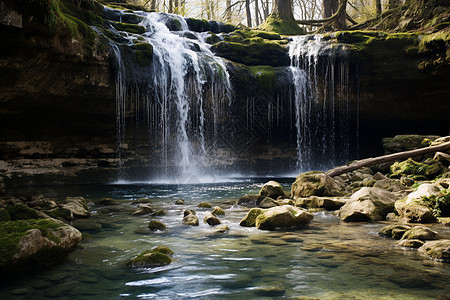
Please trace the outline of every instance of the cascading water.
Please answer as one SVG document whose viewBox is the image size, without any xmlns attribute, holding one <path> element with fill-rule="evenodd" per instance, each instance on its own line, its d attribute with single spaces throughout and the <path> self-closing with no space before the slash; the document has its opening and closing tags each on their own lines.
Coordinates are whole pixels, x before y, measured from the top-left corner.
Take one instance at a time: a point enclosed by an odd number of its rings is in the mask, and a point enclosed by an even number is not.
<svg viewBox="0 0 450 300">
<path fill-rule="evenodd" d="M 126 127 L 135 126 L 132 130 L 137 144 L 143 144 L 143 136 L 146 130 L 150 154 L 158 167 L 154 174 L 164 181 L 175 179 L 178 182 L 195 182 L 196 178 L 205 175 L 209 161 L 213 156 L 210 152 L 214 147 L 212 142 L 217 131 L 217 120 L 227 113 L 225 108 L 231 103 L 232 91 L 228 73 L 224 61 L 211 53 L 201 34 L 190 32 L 185 20 L 179 16 L 157 13 L 135 12 L 140 19 L 139 25 L 145 27 L 145 32 L 141 34 L 118 32 L 112 27 L 110 28 L 123 38 L 112 44 L 113 53 L 116 59 L 117 111 L 117 129 L 119 148 L 119 155 L 122 150 L 126 152 L 128 145 L 126 141 Z M 118 21 L 131 14 L 109 9 L 109 14 L 119 15 Z M 126 122 L 130 115 L 135 115 L 135 122 Z M 153 51 L 151 55 L 141 52 L 141 48 Z M 130 48 L 135 50 L 133 54 L 137 61 L 128 52 Z M 180 27 L 175 31 L 168 30 L 171 26 Z"/>
<path fill-rule="evenodd" d="M 295 125 L 297 132 L 297 154 L 298 158 L 297 165 L 300 171 L 305 171 L 313 169 L 325 169 L 345 162 L 355 156 L 357 140 L 356 120 L 350 98 L 350 76 L 348 51 L 341 46 L 324 40 L 321 35 L 295 36 L 289 46 L 289 53 L 291 60 L 291 71 L 294 85 L 295 119 Z"/>
</svg>

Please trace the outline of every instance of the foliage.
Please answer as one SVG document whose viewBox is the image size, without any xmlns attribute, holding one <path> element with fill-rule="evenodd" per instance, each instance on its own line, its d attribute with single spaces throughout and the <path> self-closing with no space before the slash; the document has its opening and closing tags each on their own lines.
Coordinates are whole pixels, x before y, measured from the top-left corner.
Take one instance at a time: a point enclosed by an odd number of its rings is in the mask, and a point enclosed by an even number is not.
<svg viewBox="0 0 450 300">
<path fill-rule="evenodd" d="M 436 217 L 449 217 L 450 215 L 450 189 L 446 189 L 441 191 L 438 195 L 432 195 L 428 197 L 423 197 L 422 200 L 425 205 L 432 210 L 433 215 Z"/>
</svg>

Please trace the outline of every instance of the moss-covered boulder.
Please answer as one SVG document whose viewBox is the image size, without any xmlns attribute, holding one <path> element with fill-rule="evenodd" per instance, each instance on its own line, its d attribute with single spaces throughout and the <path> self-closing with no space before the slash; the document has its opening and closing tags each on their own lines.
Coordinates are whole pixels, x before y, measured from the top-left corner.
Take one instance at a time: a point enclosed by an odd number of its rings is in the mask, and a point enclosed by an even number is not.
<svg viewBox="0 0 450 300">
<path fill-rule="evenodd" d="M 145 27 L 139 25 L 128 23 L 118 22 L 110 21 L 110 22 L 114 28 L 120 31 L 123 31 L 136 34 L 141 34 L 145 32 L 147 32 L 146 31 Z"/>
<path fill-rule="evenodd" d="M 142 215 L 146 215 L 152 213 L 153 211 L 153 206 L 150 204 L 139 204 L 137 209 L 131 212 L 130 211 L 130 215 L 138 216 Z"/>
<path fill-rule="evenodd" d="M 420 176 L 424 176 L 427 178 L 433 178 L 440 174 L 444 171 L 444 166 L 440 162 L 432 160 L 426 161 L 426 163 L 422 163 L 414 161 L 411 158 L 407 160 L 400 162 L 395 162 L 390 168 L 391 173 L 391 177 L 395 178 L 399 178 L 406 175 Z"/>
<path fill-rule="evenodd" d="M 0 208 L 0 222 L 9 221 L 11 220 L 11 217 L 8 211 L 4 208 Z"/>
<path fill-rule="evenodd" d="M 379 230 L 377 234 L 388 237 L 392 237 L 393 239 L 397 239 L 397 240 L 402 238 L 405 232 L 412 228 L 411 227 L 411 226 L 403 224 L 394 224 L 383 227 Z"/>
<path fill-rule="evenodd" d="M 160 209 L 156 211 L 151 214 L 151 216 L 162 216 L 166 215 L 165 211 L 162 209 Z"/>
<path fill-rule="evenodd" d="M 284 197 L 285 196 L 283 188 L 280 183 L 272 180 L 264 184 L 259 193 L 260 197 L 269 197 L 275 199 L 276 199 L 280 196 Z"/>
<path fill-rule="evenodd" d="M 156 231 L 165 231 L 166 229 L 166 225 L 159 221 L 155 220 L 152 220 L 148 223 L 147 228 L 148 226 L 149 230 Z"/>
<path fill-rule="evenodd" d="M 240 222 L 240 226 L 247 227 L 254 227 L 256 222 L 256 218 L 266 210 L 259 208 L 252 208 L 247 214 Z"/>
<path fill-rule="evenodd" d="M 279 206 L 267 209 L 257 216 L 255 223 L 255 228 L 263 230 L 274 230 L 277 228 L 289 228 L 294 227 L 298 228 L 303 227 L 309 223 L 312 219 L 313 215 L 309 213 L 305 210 L 292 206 L 288 205 Z"/>
<path fill-rule="evenodd" d="M 225 211 L 220 207 L 219 206 L 215 206 L 212 212 L 212 214 L 217 216 L 221 215 L 225 215 Z"/>
<path fill-rule="evenodd" d="M 104 206 L 112 206 L 121 204 L 116 200 L 111 198 L 103 198 L 99 200 L 96 204 L 98 204 Z"/>
<path fill-rule="evenodd" d="M 438 233 L 426 227 L 420 226 L 416 226 L 406 231 L 402 237 L 402 239 L 416 239 L 425 241 L 426 240 L 434 240 L 438 239 Z"/>
<path fill-rule="evenodd" d="M 83 197 L 67 197 L 64 203 L 61 207 L 71 211 L 74 217 L 88 217 L 91 215 L 90 214 L 86 199 Z"/>
<path fill-rule="evenodd" d="M 257 206 L 264 197 L 262 197 L 258 195 L 244 195 L 238 200 L 237 205 L 247 206 L 248 207 L 252 207 Z"/>
<path fill-rule="evenodd" d="M 175 253 L 167 247 L 160 246 L 151 250 L 147 250 L 141 253 L 137 256 L 126 263 L 127 267 L 138 268 L 151 268 L 165 266 L 170 264 L 174 261 L 171 256 Z"/>
<path fill-rule="evenodd" d="M 4 272 L 35 268 L 52 265 L 59 262 L 81 241 L 82 237 L 81 233 L 75 228 L 55 219 L 37 219 L 33 220 L 18 220 L 14 221 L 0 222 L 0 270 Z"/>
<path fill-rule="evenodd" d="M 395 135 L 397 136 L 382 139 L 383 148 L 385 154 L 389 154 L 394 153 L 430 146 L 431 142 L 439 138 L 439 136 L 419 135 Z"/>
<path fill-rule="evenodd" d="M 189 209 L 184 211 L 184 216 L 182 222 L 183 225 L 199 226 L 199 220 L 194 210 Z"/>
<path fill-rule="evenodd" d="M 313 195 L 318 196 L 336 196 L 343 195 L 345 192 L 342 186 L 332 178 L 323 172 L 314 171 L 310 171 L 299 175 L 296 179 L 292 186 L 291 190 L 291 194 L 293 199 L 308 197 Z"/>
<path fill-rule="evenodd" d="M 15 204 L 11 204 L 6 206 L 6 210 L 7 210 L 10 216 L 11 220 L 15 220 L 36 219 L 43 219 L 48 217 L 47 215 L 22 203 L 17 203 Z"/>
<path fill-rule="evenodd" d="M 420 240 L 416 239 L 405 239 L 407 240 L 402 240 L 399 242 L 399 246 L 403 247 L 414 248 L 419 248 L 424 245 L 424 242 Z"/>
<path fill-rule="evenodd" d="M 430 241 L 426 242 L 423 246 L 419 248 L 419 252 L 430 258 L 435 259 L 442 260 L 446 262 L 450 262 L 450 240 L 439 240 L 435 241 Z"/>
<path fill-rule="evenodd" d="M 212 205 L 210 203 L 206 202 L 202 202 L 198 204 L 197 207 L 200 208 L 212 208 Z"/>
<path fill-rule="evenodd" d="M 342 221 L 352 222 L 365 221 L 375 221 L 384 220 L 387 214 L 394 210 L 394 204 L 398 197 L 393 193 L 374 187 L 364 187 L 352 195 L 345 205 L 340 208 L 339 212 L 339 216 Z"/>
</svg>

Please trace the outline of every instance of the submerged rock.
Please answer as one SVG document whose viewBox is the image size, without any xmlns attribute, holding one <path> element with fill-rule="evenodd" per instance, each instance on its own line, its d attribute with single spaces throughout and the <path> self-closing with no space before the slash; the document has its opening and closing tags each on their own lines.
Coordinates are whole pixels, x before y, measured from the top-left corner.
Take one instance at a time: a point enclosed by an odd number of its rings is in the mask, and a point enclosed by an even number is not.
<svg viewBox="0 0 450 300">
<path fill-rule="evenodd" d="M 197 216 L 196 217 L 196 212 L 193 210 L 192 210 L 189 209 L 184 211 L 184 216 L 182 222 L 183 225 L 199 226 L 199 220 Z"/>
<path fill-rule="evenodd" d="M 151 220 L 148 224 L 147 226 L 150 230 L 155 231 L 160 230 L 158 231 L 162 231 L 166 230 L 166 225 L 159 221 L 155 220 Z"/>
<path fill-rule="evenodd" d="M 251 207 L 257 206 L 262 199 L 264 199 L 265 198 L 258 195 L 244 195 L 238 200 L 237 204 L 240 205 L 244 206 Z"/>
<path fill-rule="evenodd" d="M 388 237 L 392 237 L 394 239 L 400 239 L 403 237 L 404 233 L 410 229 L 411 229 L 411 226 L 402 224 L 392 224 L 394 225 L 389 225 L 382 228 L 378 231 L 378 234 Z"/>
<path fill-rule="evenodd" d="M 176 200 L 175 203 L 177 205 L 185 205 L 185 201 L 182 199 L 180 198 Z"/>
<path fill-rule="evenodd" d="M 416 226 L 406 231 L 402 237 L 402 239 L 409 239 L 428 240 L 434 240 L 438 239 L 438 233 L 426 227 L 420 226 Z"/>
<path fill-rule="evenodd" d="M 3 222 L 0 227 L 0 270 L 4 272 L 7 271 L 14 271 L 51 265 L 61 261 L 82 239 L 82 235 L 77 229 L 58 220 L 52 219 L 39 219 L 37 220 L 22 220 Z"/>
<path fill-rule="evenodd" d="M 170 257 L 175 253 L 167 247 L 163 246 L 159 246 L 151 250 L 147 250 L 141 253 L 137 256 L 126 263 L 127 267 L 138 268 L 150 268 L 159 267 L 171 264 L 174 260 Z"/>
<path fill-rule="evenodd" d="M 426 242 L 423 246 L 419 248 L 419 252 L 420 252 L 430 258 L 442 260 L 449 262 L 450 260 L 450 240 L 439 240 L 435 241 L 430 241 Z"/>
<path fill-rule="evenodd" d="M 212 208 L 212 205 L 210 203 L 206 202 L 202 202 L 198 204 L 197 207 L 200 208 Z"/>
<path fill-rule="evenodd" d="M 257 229 L 268 230 L 274 230 L 277 228 L 302 227 L 309 223 L 312 219 L 313 215 L 309 213 L 305 210 L 289 205 L 279 206 L 268 209 L 264 211 L 256 217 L 255 226 Z"/>
<path fill-rule="evenodd" d="M 345 192 L 342 185 L 338 184 L 335 180 L 323 172 L 311 171 L 302 174 L 298 176 L 292 186 L 291 193 L 294 200 L 298 198 L 307 197 L 314 195 L 319 196 L 339 196 L 344 194 Z"/>
<path fill-rule="evenodd" d="M 228 225 L 224 224 L 219 224 L 221 225 L 216 226 L 214 232 L 219 233 L 224 233 L 229 231 L 230 229 Z"/>
<path fill-rule="evenodd" d="M 151 204 L 140 204 L 137 209 L 131 212 L 130 215 L 138 216 L 143 215 L 149 214 L 153 212 L 153 208 Z"/>
<path fill-rule="evenodd" d="M 390 192 L 374 187 L 365 187 L 352 195 L 345 205 L 340 208 L 339 216 L 342 221 L 357 221 L 375 221 L 384 220 L 389 212 L 392 212 L 394 208 L 394 204 L 397 199 L 396 195 Z"/>
<path fill-rule="evenodd" d="M 261 189 L 259 193 L 259 196 L 264 197 L 269 197 L 273 199 L 277 199 L 280 196 L 284 197 L 285 195 L 283 188 L 278 182 L 274 181 L 270 181 L 266 183 L 265 183 L 263 187 Z"/>
<path fill-rule="evenodd" d="M 411 248 L 420 248 L 423 244 L 424 246 L 424 242 L 420 240 L 416 239 L 405 239 L 407 240 L 402 240 L 399 242 L 399 246 Z"/>
</svg>

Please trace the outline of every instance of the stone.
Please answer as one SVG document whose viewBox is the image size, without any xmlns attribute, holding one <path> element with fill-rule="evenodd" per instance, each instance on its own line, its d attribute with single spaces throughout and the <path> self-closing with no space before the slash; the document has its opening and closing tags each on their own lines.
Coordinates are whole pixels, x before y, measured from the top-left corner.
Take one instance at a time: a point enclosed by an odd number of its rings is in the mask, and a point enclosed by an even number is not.
<svg viewBox="0 0 450 300">
<path fill-rule="evenodd" d="M 102 229 L 102 225 L 94 221 L 87 219 L 77 219 L 79 220 L 75 220 L 72 222 L 72 226 L 73 226 L 79 230 L 84 231 L 97 231 Z"/>
<path fill-rule="evenodd" d="M 405 219 L 409 222 L 427 223 L 437 221 L 431 210 L 423 201 L 424 198 L 436 195 L 438 195 L 442 188 L 439 184 L 430 184 L 426 183 L 420 185 L 417 190 L 407 195 L 404 199 L 396 201 L 395 208 L 400 217 Z"/>
<path fill-rule="evenodd" d="M 444 171 L 444 166 L 440 162 L 431 160 L 430 162 L 426 163 L 417 162 L 410 158 L 408 160 L 400 162 L 396 162 L 391 165 L 390 169 L 391 173 L 391 177 L 395 178 L 399 178 L 406 175 L 415 175 L 424 176 L 427 178 L 433 178 L 435 177 Z"/>
<path fill-rule="evenodd" d="M 157 211 L 152 213 L 151 216 L 164 216 L 166 214 L 164 210 L 161 209 Z"/>
<path fill-rule="evenodd" d="M 340 208 L 339 212 L 339 216 L 342 221 L 352 222 L 365 221 L 376 221 L 385 220 L 387 214 L 393 211 L 395 201 L 397 200 L 397 196 L 393 193 L 374 187 L 364 187 L 352 195 L 345 205 Z"/>
<path fill-rule="evenodd" d="M 420 240 L 416 239 L 405 239 L 407 240 L 402 240 L 399 242 L 399 246 L 411 248 L 420 248 L 423 244 L 424 246 L 424 242 Z"/>
<path fill-rule="evenodd" d="M 379 172 L 378 172 L 374 174 L 372 178 L 375 180 L 377 180 L 377 181 L 386 179 L 388 178 Z"/>
<path fill-rule="evenodd" d="M 430 258 L 442 260 L 448 262 L 450 259 L 450 240 L 446 239 L 448 240 L 427 241 L 423 246 L 419 248 L 419 252 L 425 255 Z"/>
<path fill-rule="evenodd" d="M 81 234 L 77 229 L 58 220 L 48 219 L 22 220 L 3 222 L 0 228 L 0 268 L 2 272 L 14 270 L 15 271 L 25 269 L 42 267 L 52 265 L 59 262 L 64 259 L 67 254 L 72 251 L 82 238 Z M 3 245 L 9 245 L 7 248 Z"/>
<path fill-rule="evenodd" d="M 71 211 L 74 217 L 88 217 L 90 216 L 90 212 L 89 212 L 87 203 L 84 197 L 67 197 L 62 207 Z"/>
<path fill-rule="evenodd" d="M 278 197 L 275 201 L 278 206 L 286 205 L 290 205 L 294 206 L 295 204 L 295 202 L 291 199 L 282 197 L 281 195 L 280 197 Z"/>
<path fill-rule="evenodd" d="M 138 199 L 137 199 L 133 201 L 132 200 L 132 204 L 150 204 L 150 205 L 152 204 L 152 200 L 151 200 L 147 198 L 140 198 Z"/>
<path fill-rule="evenodd" d="M 274 230 L 277 228 L 286 228 L 295 227 L 299 228 L 304 226 L 308 224 L 312 219 L 313 215 L 309 213 L 305 210 L 289 205 L 279 206 L 267 209 L 262 213 L 258 215 L 255 222 L 255 226 L 257 229 L 268 230 Z"/>
<path fill-rule="evenodd" d="M 240 222 L 240 226 L 247 227 L 254 227 L 256 222 L 256 218 L 266 210 L 259 208 L 252 208 L 247 214 Z"/>
<path fill-rule="evenodd" d="M 217 216 L 221 215 L 225 215 L 225 211 L 220 207 L 219 206 L 215 206 L 213 209 L 212 214 Z"/>
<path fill-rule="evenodd" d="M 280 297 L 284 295 L 285 293 L 285 289 L 284 285 L 280 282 L 274 282 L 261 286 L 255 288 L 255 294 L 259 296 L 272 297 Z"/>
<path fill-rule="evenodd" d="M 206 213 L 204 218 L 204 222 L 211 226 L 213 226 L 221 224 L 220 220 L 214 215 L 212 213 L 208 212 L 209 213 Z"/>
<path fill-rule="evenodd" d="M 159 221 L 155 220 L 151 220 L 148 224 L 147 226 L 150 230 L 155 231 L 165 231 L 166 229 L 166 225 Z"/>
<path fill-rule="evenodd" d="M 155 249 L 149 250 L 144 251 L 134 258 L 128 261 L 126 264 L 128 267 L 137 268 L 151 268 L 165 266 L 171 264 L 174 260 L 170 257 L 173 255 L 173 251 L 166 247 L 162 248 L 156 247 Z M 170 250 L 170 252 L 166 250 Z"/>
<path fill-rule="evenodd" d="M 423 141 L 426 139 L 433 141 L 440 137 L 438 136 L 416 135 L 397 135 L 392 138 L 382 138 L 384 153 L 387 154 L 395 153 L 410 150 L 412 150 L 428 146 L 430 144 Z"/>
<path fill-rule="evenodd" d="M 262 199 L 258 205 L 258 207 L 263 208 L 269 208 L 278 206 L 278 204 L 274 199 L 269 197 L 264 197 L 266 198 Z"/>
<path fill-rule="evenodd" d="M 347 200 L 335 198 L 320 197 L 316 196 L 311 196 L 310 198 L 310 202 L 308 206 L 310 208 L 323 208 L 329 211 L 337 210 L 341 208 L 346 202 Z"/>
<path fill-rule="evenodd" d="M 73 211 L 69 209 L 63 207 L 59 207 L 51 210 L 45 210 L 44 212 L 51 217 L 57 219 L 63 219 L 67 221 L 72 221 L 74 218 Z"/>
<path fill-rule="evenodd" d="M 220 224 L 213 228 L 215 228 L 214 232 L 220 233 L 224 233 L 229 231 L 230 229 L 228 225 L 224 224 Z"/>
<path fill-rule="evenodd" d="M 343 186 L 339 185 L 335 180 L 323 172 L 311 171 L 299 175 L 296 179 L 292 186 L 291 190 L 291 194 L 294 200 L 298 198 L 308 197 L 313 195 L 318 196 L 339 196 L 345 193 Z"/>
<path fill-rule="evenodd" d="M 35 219 L 44 219 L 49 217 L 49 216 L 42 212 L 32 208 L 22 203 L 16 203 L 18 204 L 8 205 L 6 206 L 6 210 L 7 210 L 10 216 L 11 220 L 16 220 Z"/>
<path fill-rule="evenodd" d="M 108 206 L 119 205 L 120 203 L 118 201 L 111 198 L 102 198 L 98 203 L 99 205 Z"/>
<path fill-rule="evenodd" d="M 143 215 L 149 214 L 153 212 L 153 207 L 150 205 L 152 204 L 140 204 L 137 209 L 131 212 L 130 215 L 138 216 Z"/>
<path fill-rule="evenodd" d="M 9 221 L 11 220 L 11 217 L 8 211 L 4 208 L 0 208 L 0 222 Z"/>
<path fill-rule="evenodd" d="M 175 203 L 177 205 L 185 205 L 185 201 L 182 199 L 180 198 L 176 200 Z"/>
<path fill-rule="evenodd" d="M 438 233 L 426 227 L 420 226 L 416 226 L 406 231 L 402 237 L 402 239 L 409 239 L 428 240 L 434 240 L 438 239 Z"/>
<path fill-rule="evenodd" d="M 50 210 L 58 207 L 57 203 L 54 200 L 50 199 L 37 199 L 39 200 L 34 200 L 28 203 L 28 206 L 38 210 Z"/>
<path fill-rule="evenodd" d="M 264 199 L 265 198 L 258 195 L 244 195 L 238 200 L 237 205 L 245 206 L 249 207 L 253 207 L 257 206 L 262 199 Z"/>
<path fill-rule="evenodd" d="M 212 205 L 210 203 L 206 202 L 202 202 L 198 204 L 197 207 L 200 208 L 212 208 Z"/>
<path fill-rule="evenodd" d="M 184 216 L 182 222 L 183 225 L 199 226 L 199 220 L 197 216 L 195 211 L 189 209 L 184 211 Z"/>
<path fill-rule="evenodd" d="M 277 199 L 280 196 L 284 197 L 285 195 L 283 188 L 280 183 L 279 183 L 275 181 L 270 181 L 266 183 L 265 183 L 261 189 L 259 193 L 259 196 L 264 197 L 269 197 L 273 199 Z"/>
<path fill-rule="evenodd" d="M 382 228 L 378 231 L 378 234 L 383 236 L 395 238 L 393 239 L 401 239 L 404 234 L 407 230 L 411 229 L 411 226 L 402 224 L 392 224 L 394 225 L 389 225 Z"/>
<path fill-rule="evenodd" d="M 397 192 L 407 190 L 408 188 L 401 183 L 400 180 L 389 179 L 386 179 L 382 180 L 378 180 L 374 185 L 374 187 L 378 188 L 392 192 Z"/>
</svg>

